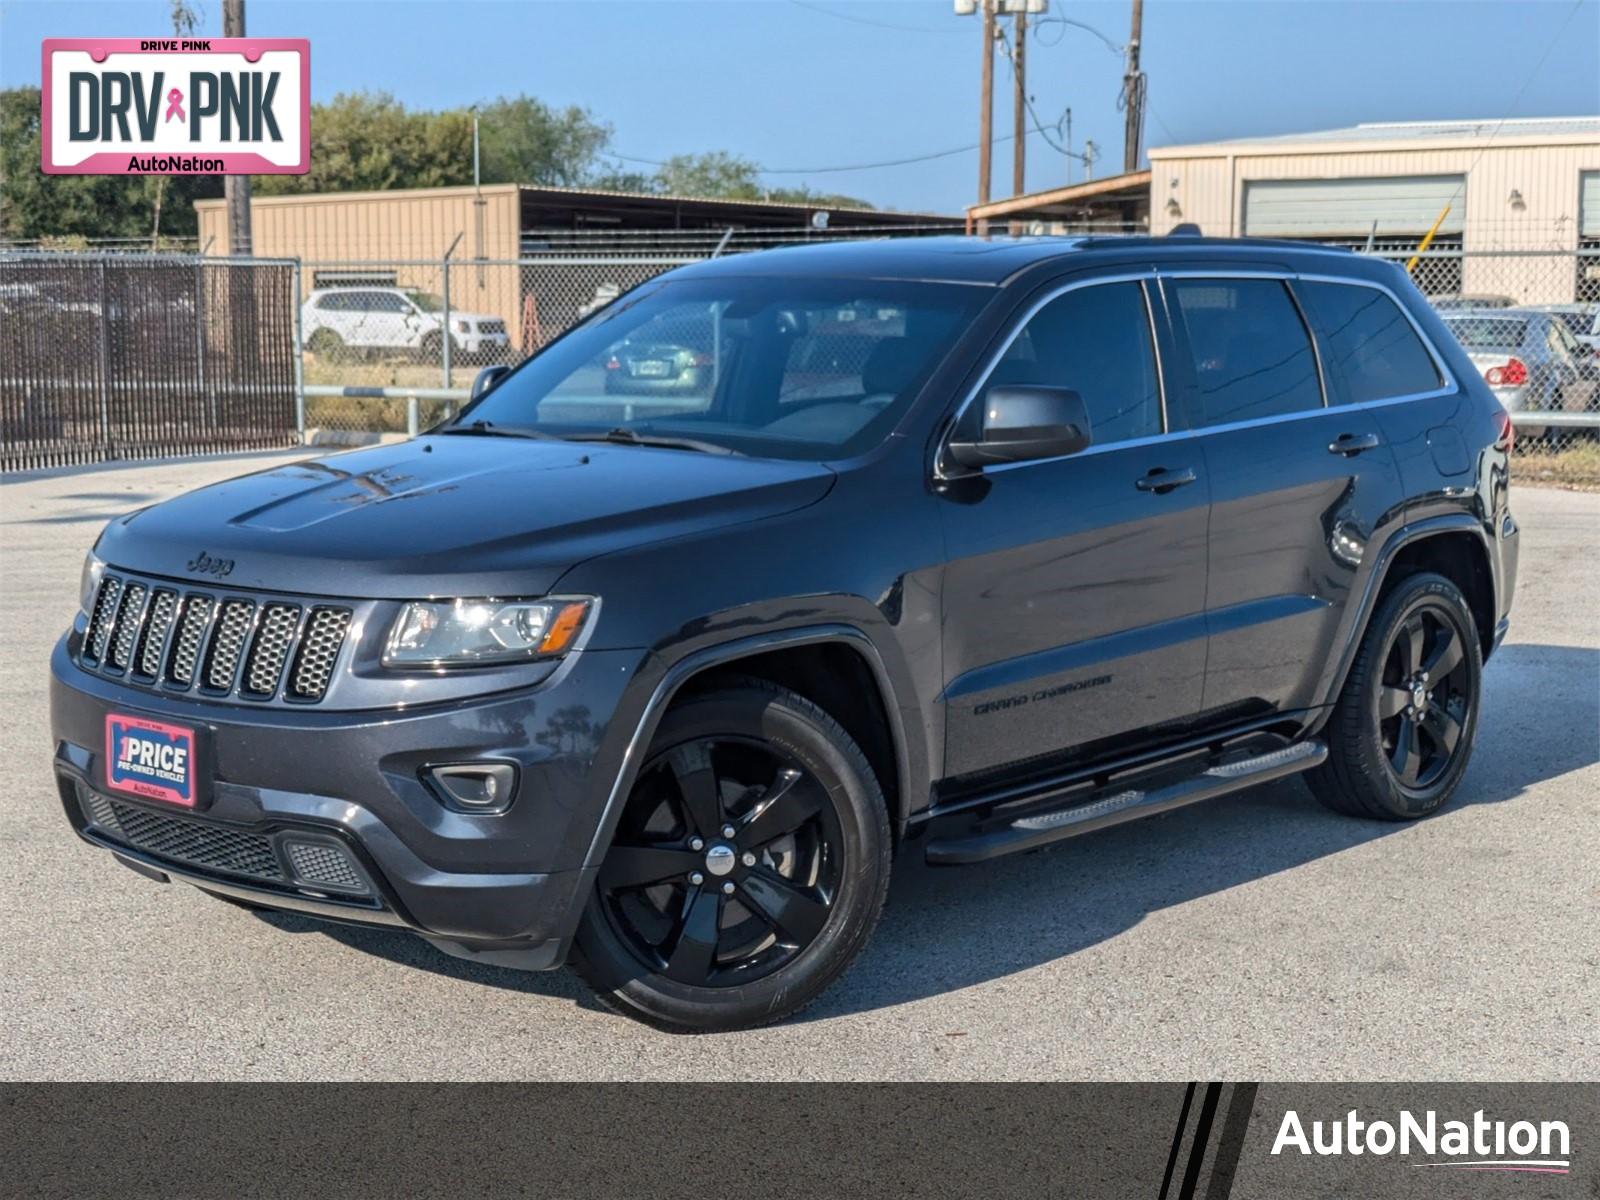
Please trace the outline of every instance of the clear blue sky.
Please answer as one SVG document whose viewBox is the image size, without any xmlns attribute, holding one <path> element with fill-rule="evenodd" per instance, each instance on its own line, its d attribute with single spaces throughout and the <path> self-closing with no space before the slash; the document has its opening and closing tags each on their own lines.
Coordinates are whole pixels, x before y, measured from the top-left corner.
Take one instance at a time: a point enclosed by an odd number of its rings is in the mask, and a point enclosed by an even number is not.
<svg viewBox="0 0 1600 1200">
<path fill-rule="evenodd" d="M 564 0 L 558 3 L 247 0 L 249 34 L 310 37 L 314 98 L 349 90 L 387 90 L 414 106 L 447 107 L 524 91 L 557 105 L 581 104 L 615 127 L 614 149 L 641 158 L 724 148 L 771 168 L 811 168 L 902 159 L 975 143 L 980 38 L 976 18 L 957 18 L 948 0 Z M 1595 114 L 1600 111 L 1600 0 L 1511 0 L 1347 3 L 1330 0 L 1146 0 L 1144 65 L 1150 78 L 1147 143 L 1160 144 L 1327 128 L 1365 121 Z M 1049 124 L 1071 105 L 1075 148 L 1092 137 L 1104 152 L 1097 176 L 1121 169 L 1120 58 L 1092 34 L 1055 23 L 1029 44 L 1029 78 L 1036 111 Z M 0 0 L 0 84 L 38 83 L 40 40 L 47 36 L 156 36 L 170 33 L 167 0 L 79 3 L 68 0 Z M 974 198 L 977 155 L 971 151 L 911 165 L 835 173 L 771 174 L 769 180 L 858 195 L 884 207 L 954 213 Z M 1127 38 L 1129 3 L 1052 0 L 1052 12 L 1093 26 L 1119 45 Z M 1036 135 L 1029 139 L 1027 181 L 1031 190 L 1066 181 L 1067 162 Z M 997 59 L 996 127 L 1010 130 L 1010 69 Z M 220 34 L 222 0 L 197 0 L 204 33 Z M 1002 142 L 995 154 L 996 195 L 1010 190 L 1010 147 Z"/>
</svg>

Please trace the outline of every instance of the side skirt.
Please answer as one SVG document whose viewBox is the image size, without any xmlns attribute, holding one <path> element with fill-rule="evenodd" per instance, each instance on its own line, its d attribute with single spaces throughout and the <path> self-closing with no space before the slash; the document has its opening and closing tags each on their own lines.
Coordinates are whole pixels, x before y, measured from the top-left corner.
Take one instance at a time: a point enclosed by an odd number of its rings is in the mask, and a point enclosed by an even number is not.
<svg viewBox="0 0 1600 1200">
<path fill-rule="evenodd" d="M 931 838 L 926 847 L 927 862 L 943 866 L 974 863 L 1043 846 L 1063 839 L 1202 801 L 1309 770 L 1326 760 L 1329 750 L 1322 740 L 1311 739 L 1263 752 L 1238 751 L 1214 756 L 1190 767 L 1190 773 L 1178 776 L 1169 773 L 1092 788 L 1081 786 L 1039 794 L 994 811 L 966 832 Z"/>
</svg>

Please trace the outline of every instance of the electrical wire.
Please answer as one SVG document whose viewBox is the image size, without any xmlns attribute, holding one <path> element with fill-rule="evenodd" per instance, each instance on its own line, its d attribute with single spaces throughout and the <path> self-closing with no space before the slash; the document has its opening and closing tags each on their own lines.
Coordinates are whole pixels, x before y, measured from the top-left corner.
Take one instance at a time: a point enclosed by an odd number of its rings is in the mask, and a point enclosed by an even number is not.
<svg viewBox="0 0 1600 1200">
<path fill-rule="evenodd" d="M 950 157 L 979 150 L 981 143 L 971 144 L 904 158 L 878 162 L 802 168 L 785 167 L 777 168 L 756 167 L 757 173 L 767 175 L 825 174 L 869 170 L 915 164 Z M 604 156 L 627 163 L 659 167 L 667 165 L 664 160 L 657 160 L 607 151 Z M 1034 116 L 1035 126 L 1026 131 L 1029 136 L 1039 134 L 1049 140 L 1048 128 L 1060 131 L 1061 121 L 1053 127 L 1046 127 Z M 1014 140 L 1014 134 L 1005 134 L 994 138 L 995 144 Z"/>
<path fill-rule="evenodd" d="M 857 24 L 893 31 L 938 34 L 964 33 L 964 30 L 951 27 L 939 28 L 905 25 L 881 21 L 825 8 L 802 0 L 789 0 L 792 4 L 808 11 Z"/>
</svg>

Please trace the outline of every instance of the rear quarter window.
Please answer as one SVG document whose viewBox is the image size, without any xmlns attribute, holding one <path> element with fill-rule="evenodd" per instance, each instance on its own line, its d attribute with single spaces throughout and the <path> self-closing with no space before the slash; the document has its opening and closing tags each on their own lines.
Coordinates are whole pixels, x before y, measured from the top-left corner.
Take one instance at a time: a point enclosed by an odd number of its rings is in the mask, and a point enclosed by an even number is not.
<svg viewBox="0 0 1600 1200">
<path fill-rule="evenodd" d="M 1442 382 L 1436 364 L 1410 321 L 1391 298 L 1378 289 L 1348 284 L 1300 281 L 1296 286 L 1323 338 L 1325 365 L 1342 385 L 1346 403 L 1370 402 L 1437 390 Z"/>
</svg>

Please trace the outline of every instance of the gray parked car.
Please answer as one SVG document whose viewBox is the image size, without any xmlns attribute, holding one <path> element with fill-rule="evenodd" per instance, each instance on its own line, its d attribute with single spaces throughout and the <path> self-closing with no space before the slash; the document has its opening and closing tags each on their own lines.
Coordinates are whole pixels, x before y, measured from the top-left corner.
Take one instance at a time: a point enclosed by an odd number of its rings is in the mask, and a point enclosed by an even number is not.
<svg viewBox="0 0 1600 1200">
<path fill-rule="evenodd" d="M 1600 303 L 1571 303 L 1530 306 L 1536 311 L 1547 312 L 1558 316 L 1563 320 L 1578 342 L 1588 347 L 1592 357 L 1600 358 Z"/>
<path fill-rule="evenodd" d="M 1579 343 L 1559 315 L 1525 308 L 1471 310 L 1441 313 L 1442 319 L 1508 412 L 1594 411 L 1600 370 L 1586 348 Z M 1518 436 L 1538 438 L 1552 432 L 1550 428 L 1521 425 Z"/>
</svg>

